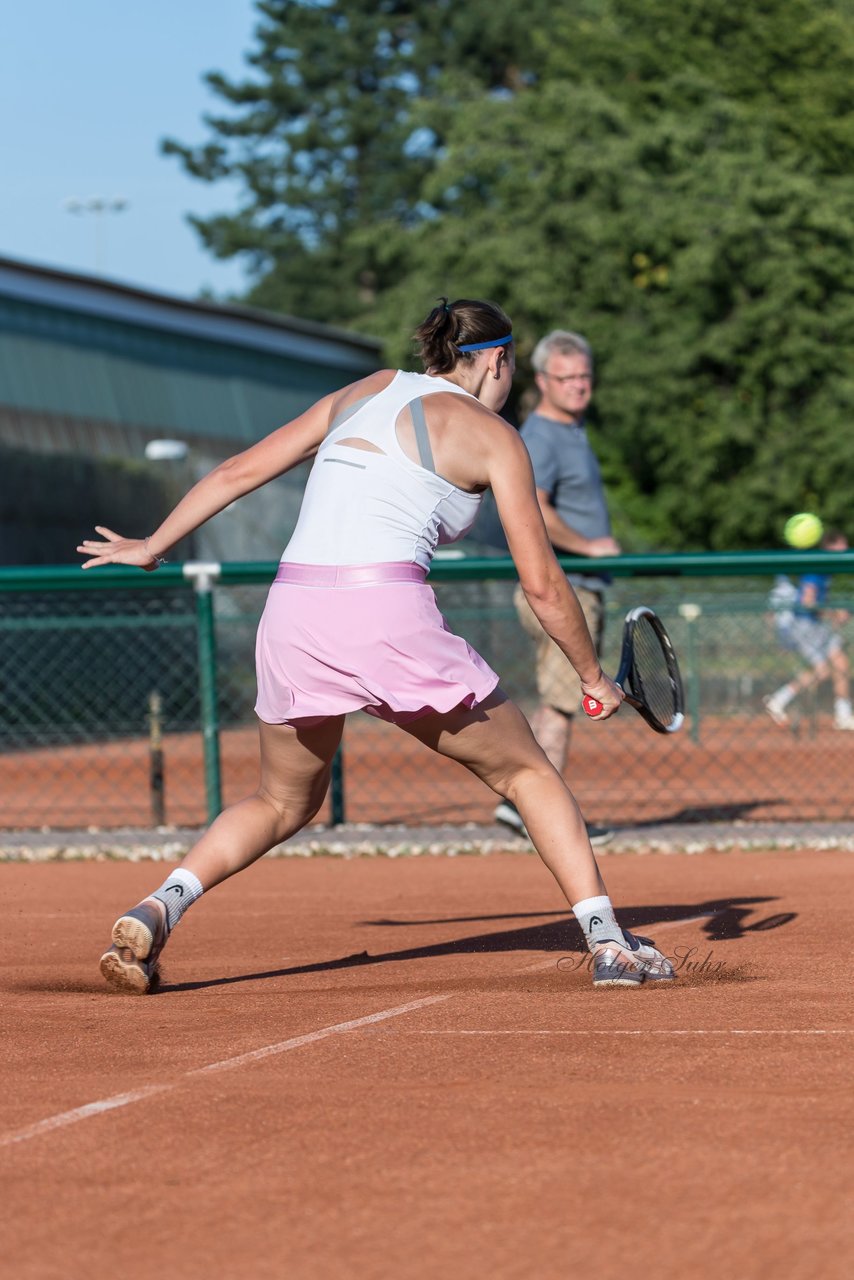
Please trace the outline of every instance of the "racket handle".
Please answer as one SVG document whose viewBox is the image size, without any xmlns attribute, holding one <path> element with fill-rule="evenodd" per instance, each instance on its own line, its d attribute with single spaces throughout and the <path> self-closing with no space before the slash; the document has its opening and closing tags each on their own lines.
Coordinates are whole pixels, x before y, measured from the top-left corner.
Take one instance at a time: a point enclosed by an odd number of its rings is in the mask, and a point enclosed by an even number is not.
<svg viewBox="0 0 854 1280">
<path fill-rule="evenodd" d="M 582 700 L 582 707 L 585 713 L 588 717 L 595 718 L 599 716 L 603 710 L 603 704 L 596 699 L 589 695 L 585 695 Z"/>
</svg>

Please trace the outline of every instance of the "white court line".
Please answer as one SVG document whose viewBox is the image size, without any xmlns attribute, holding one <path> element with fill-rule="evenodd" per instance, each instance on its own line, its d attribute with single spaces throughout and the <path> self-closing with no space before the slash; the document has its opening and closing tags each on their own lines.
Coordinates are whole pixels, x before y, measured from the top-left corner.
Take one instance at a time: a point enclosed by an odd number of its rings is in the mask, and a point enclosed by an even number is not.
<svg viewBox="0 0 854 1280">
<path fill-rule="evenodd" d="M 118 1095 L 87 1104 L 73 1110 L 55 1115 L 28 1127 L 4 1136 L 0 1141 L 0 1147 L 12 1145 L 77 1122 L 105 1112 L 132 1104 L 159 1093 L 167 1091 L 176 1086 L 165 1084 L 144 1087 L 138 1090 Z"/>
<path fill-rule="evenodd" d="M 419 1030 L 407 1033 L 417 1035 L 478 1036 L 482 1037 L 495 1036 L 602 1036 L 699 1036 L 734 1035 L 738 1036 L 791 1035 L 823 1036 L 854 1035 L 854 1029 L 784 1029 L 621 1029 L 509 1029 L 505 1030 L 475 1029 Z"/>
<path fill-rule="evenodd" d="M 423 1007 L 451 999 L 450 993 L 426 998 L 293 1038 L 189 1071 L 172 1083 L 146 1086 L 137 1090 L 103 1099 L 48 1118 L 25 1128 L 0 1137 L 0 1148 L 10 1146 L 104 1113 L 140 1102 L 152 1096 L 175 1089 L 187 1078 L 236 1068 L 325 1039 L 333 1035 L 345 1033 L 399 1016 Z M 416 1034 L 479 1035 L 594 1035 L 631 1035 L 798 1034 L 831 1035 L 852 1033 L 844 1031 L 784 1031 L 780 1032 L 748 1031 L 601 1031 L 450 1031 L 420 1032 Z M 720 913 L 710 912 L 657 926 L 656 931 L 701 921 Z M 513 971 L 518 974 L 538 971 L 556 966 L 559 960 L 553 957 Z"/>
<path fill-rule="evenodd" d="M 232 1069 L 270 1056 L 325 1039 L 331 1035 L 350 1031 L 395 1017 L 423 1007 L 450 999 L 450 993 L 425 998 L 357 1019 L 339 1024 L 258 1049 L 187 1072 L 188 1076 Z"/>
<path fill-rule="evenodd" d="M 51 1117 L 0 1138 L 0 1147 L 10 1146 L 106 1112 L 137 1103 L 157 1094 L 170 1091 L 178 1087 L 185 1079 L 209 1072 L 226 1070 L 244 1065 L 343 1033 L 390 1019 L 451 998 L 449 993 L 424 998 L 359 1018 L 324 1028 L 199 1068 L 192 1069 L 172 1083 L 155 1084 L 133 1091 L 97 1101 Z"/>
</svg>

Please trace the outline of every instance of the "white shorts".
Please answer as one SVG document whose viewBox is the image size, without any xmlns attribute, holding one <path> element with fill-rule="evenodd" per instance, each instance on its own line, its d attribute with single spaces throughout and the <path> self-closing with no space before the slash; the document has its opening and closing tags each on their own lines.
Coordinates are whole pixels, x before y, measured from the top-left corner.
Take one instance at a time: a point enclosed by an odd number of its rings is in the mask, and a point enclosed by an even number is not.
<svg viewBox="0 0 854 1280">
<path fill-rule="evenodd" d="M 831 655 L 841 649 L 842 643 L 839 635 L 823 622 L 809 618 L 795 616 L 785 630 L 785 644 L 811 666 L 818 667 L 825 663 Z"/>
</svg>

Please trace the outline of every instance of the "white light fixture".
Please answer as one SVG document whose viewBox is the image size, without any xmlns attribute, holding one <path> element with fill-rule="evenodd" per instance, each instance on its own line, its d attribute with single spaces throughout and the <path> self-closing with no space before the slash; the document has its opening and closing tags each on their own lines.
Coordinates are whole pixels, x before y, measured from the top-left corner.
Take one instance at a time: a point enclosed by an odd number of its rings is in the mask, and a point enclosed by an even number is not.
<svg viewBox="0 0 854 1280">
<path fill-rule="evenodd" d="M 146 443 L 144 453 L 146 458 L 150 461 L 166 461 L 170 462 L 183 461 L 187 456 L 189 451 L 188 446 L 184 441 L 172 439 L 154 439 Z"/>
<path fill-rule="evenodd" d="M 100 196 L 92 196 L 83 200 L 73 197 L 63 200 L 62 205 L 66 212 L 76 215 L 93 214 L 95 234 L 94 241 L 94 263 L 96 272 L 103 273 L 106 261 L 106 231 L 103 222 L 103 214 L 118 214 L 129 208 L 129 201 L 123 196 L 108 198 Z"/>
</svg>

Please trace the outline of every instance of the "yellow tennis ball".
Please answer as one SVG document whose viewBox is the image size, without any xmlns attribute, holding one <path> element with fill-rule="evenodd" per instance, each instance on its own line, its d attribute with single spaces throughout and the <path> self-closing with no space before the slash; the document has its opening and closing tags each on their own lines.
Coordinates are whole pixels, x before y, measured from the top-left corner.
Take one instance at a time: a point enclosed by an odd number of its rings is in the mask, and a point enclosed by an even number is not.
<svg viewBox="0 0 854 1280">
<path fill-rule="evenodd" d="M 819 517 L 810 513 L 798 513 L 788 519 L 784 528 L 784 538 L 789 545 L 798 549 L 806 549 L 814 547 L 820 542 L 823 534 L 823 524 Z"/>
</svg>

